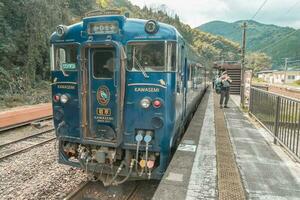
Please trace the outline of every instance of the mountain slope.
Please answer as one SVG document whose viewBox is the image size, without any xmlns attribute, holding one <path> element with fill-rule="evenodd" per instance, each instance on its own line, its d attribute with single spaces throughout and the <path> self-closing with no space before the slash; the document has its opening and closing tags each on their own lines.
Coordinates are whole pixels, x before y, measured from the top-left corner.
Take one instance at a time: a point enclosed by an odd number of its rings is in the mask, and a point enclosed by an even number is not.
<svg viewBox="0 0 300 200">
<path fill-rule="evenodd" d="M 246 44 L 247 50 L 252 51 L 261 51 L 266 53 L 271 56 L 274 64 L 277 65 L 281 65 L 283 57 L 289 57 L 296 58 L 300 56 L 300 31 L 295 32 L 295 29 L 287 27 L 282 27 L 274 25 L 270 25 L 259 23 L 255 21 L 247 21 L 248 26 L 247 31 L 247 40 Z M 231 23 L 220 21 L 213 21 L 197 27 L 197 29 L 206 32 L 222 36 L 237 42 L 241 44 L 242 38 L 242 31 L 241 26 L 244 21 L 239 21 Z"/>
<path fill-rule="evenodd" d="M 222 53 L 226 59 L 238 59 L 239 55 L 238 56 L 239 48 L 239 44 L 223 37 L 215 35 L 194 29 L 193 29 L 188 25 L 181 22 L 178 15 L 173 16 L 169 16 L 166 10 L 162 8 L 158 8 L 154 9 L 145 7 L 141 8 L 132 4 L 132 3 L 127 0 L 120 0 L 110 1 L 108 0 L 108 8 L 117 8 L 123 11 L 130 11 L 130 17 L 136 18 L 147 19 L 154 19 L 158 21 L 163 22 L 175 26 L 189 44 L 191 44 L 194 48 L 202 57 L 202 62 L 207 63 L 212 61 Z"/>
</svg>

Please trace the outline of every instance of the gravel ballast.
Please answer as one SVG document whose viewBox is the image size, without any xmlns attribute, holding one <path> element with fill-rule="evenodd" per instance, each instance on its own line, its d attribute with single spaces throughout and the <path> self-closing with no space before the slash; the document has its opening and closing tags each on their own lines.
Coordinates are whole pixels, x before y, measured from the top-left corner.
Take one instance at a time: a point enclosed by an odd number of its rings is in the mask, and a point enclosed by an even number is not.
<svg viewBox="0 0 300 200">
<path fill-rule="evenodd" d="M 86 176 L 82 170 L 68 166 L 59 164 L 57 160 L 58 158 L 57 148 L 55 148 L 56 142 L 54 141 L 39 147 L 34 148 L 28 151 L 0 161 L 0 199 L 50 199 L 63 199 L 67 194 L 78 186 L 82 181 L 86 180 Z"/>
</svg>

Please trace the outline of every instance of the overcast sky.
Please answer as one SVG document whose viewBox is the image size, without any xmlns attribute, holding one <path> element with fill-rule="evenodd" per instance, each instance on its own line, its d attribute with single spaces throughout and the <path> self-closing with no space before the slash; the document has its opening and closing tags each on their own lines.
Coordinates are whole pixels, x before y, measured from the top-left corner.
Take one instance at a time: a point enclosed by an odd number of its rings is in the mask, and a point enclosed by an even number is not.
<svg viewBox="0 0 300 200">
<path fill-rule="evenodd" d="M 253 17 L 255 13 L 263 3 L 266 0 L 130 0 L 132 3 L 141 7 L 145 5 L 150 6 L 156 6 L 164 4 L 168 7 L 168 10 L 178 14 L 183 22 L 187 23 L 193 27 L 195 27 L 207 22 L 215 20 L 220 20 L 229 22 L 233 22 L 239 20 L 249 19 Z M 300 28 L 300 0 L 269 0 L 257 15 L 254 20 L 268 24 L 274 24 L 282 26 L 288 26 L 296 28 Z"/>
</svg>

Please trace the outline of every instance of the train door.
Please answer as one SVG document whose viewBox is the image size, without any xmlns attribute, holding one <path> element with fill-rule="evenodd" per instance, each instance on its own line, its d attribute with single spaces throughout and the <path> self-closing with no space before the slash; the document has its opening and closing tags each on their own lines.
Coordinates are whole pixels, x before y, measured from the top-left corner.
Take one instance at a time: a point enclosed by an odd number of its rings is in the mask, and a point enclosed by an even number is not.
<svg viewBox="0 0 300 200">
<path fill-rule="evenodd" d="M 186 74 L 186 67 L 187 63 L 185 62 L 187 62 L 185 54 L 185 47 L 183 44 L 181 47 L 181 78 L 182 86 L 181 84 L 182 90 L 182 103 L 181 107 L 182 111 L 181 110 L 182 116 L 182 121 L 183 121 L 185 117 L 185 113 L 186 95 L 186 82 L 185 78 Z"/>
<path fill-rule="evenodd" d="M 184 61 L 183 70 L 184 74 L 183 81 L 183 88 L 184 86 L 183 92 L 184 90 L 183 95 L 183 114 L 184 118 L 186 116 L 187 102 L 187 86 L 188 72 L 188 68 L 187 59 L 188 58 L 184 57 Z"/>
<path fill-rule="evenodd" d="M 115 45 L 107 46 L 107 45 L 88 49 L 88 58 L 89 62 L 88 66 L 89 88 L 88 124 L 89 128 L 87 139 L 92 139 L 98 141 L 98 143 L 103 143 L 114 146 L 118 144 L 120 140 L 118 133 L 120 129 L 120 111 L 121 107 L 120 92 L 120 51 Z"/>
</svg>

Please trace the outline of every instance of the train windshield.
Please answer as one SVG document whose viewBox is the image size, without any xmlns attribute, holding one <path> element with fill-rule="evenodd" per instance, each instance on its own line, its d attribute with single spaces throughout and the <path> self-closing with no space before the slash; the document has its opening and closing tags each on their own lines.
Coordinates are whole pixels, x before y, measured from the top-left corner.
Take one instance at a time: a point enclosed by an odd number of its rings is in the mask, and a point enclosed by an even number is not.
<svg viewBox="0 0 300 200">
<path fill-rule="evenodd" d="M 171 51 L 173 50 L 175 55 L 176 55 L 176 48 L 174 49 L 168 47 L 164 41 L 159 41 L 161 42 L 146 42 L 130 43 L 127 47 L 127 54 L 128 70 L 131 71 L 143 71 L 150 72 L 167 71 L 171 71 L 171 70 L 168 64 L 171 60 L 172 59 L 168 59 L 168 55 L 172 55 Z M 170 53 L 168 53 L 167 49 L 168 51 L 169 49 Z M 174 61 L 172 65 L 176 65 L 174 63 Z"/>
<path fill-rule="evenodd" d="M 60 70 L 65 71 L 72 70 L 76 70 L 77 60 L 77 54 L 78 46 L 76 45 L 66 45 L 64 46 L 52 46 L 51 51 L 51 65 L 52 70 Z"/>
</svg>

